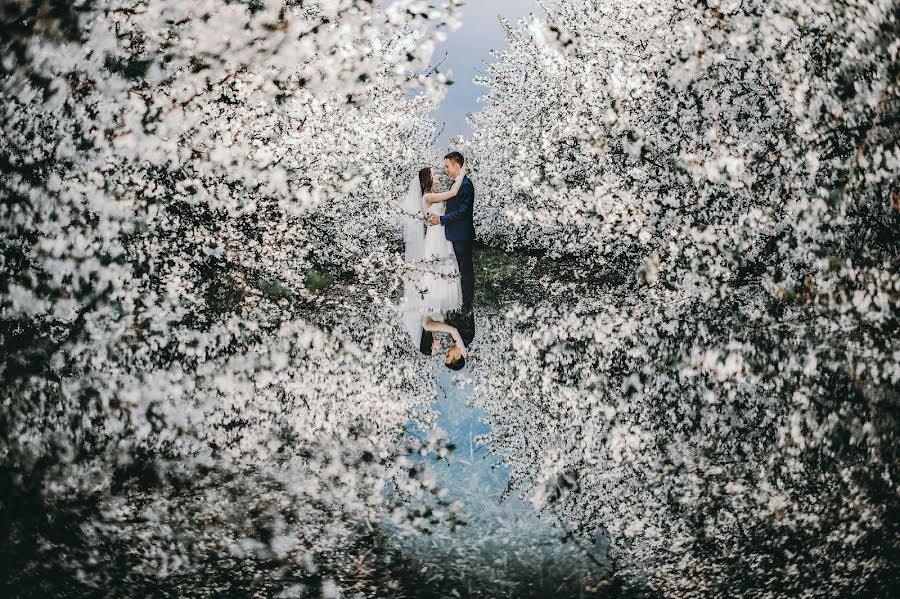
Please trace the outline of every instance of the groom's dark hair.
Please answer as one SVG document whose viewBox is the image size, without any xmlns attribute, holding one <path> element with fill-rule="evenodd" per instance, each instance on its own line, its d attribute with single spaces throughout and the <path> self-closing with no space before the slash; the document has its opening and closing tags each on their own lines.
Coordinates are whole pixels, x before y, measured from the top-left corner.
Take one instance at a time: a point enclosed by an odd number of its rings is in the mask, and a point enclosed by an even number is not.
<svg viewBox="0 0 900 599">
<path fill-rule="evenodd" d="M 465 165 L 465 158 L 459 151 L 455 151 L 448 154 L 444 157 L 445 161 L 449 159 L 461 167 Z"/>
</svg>

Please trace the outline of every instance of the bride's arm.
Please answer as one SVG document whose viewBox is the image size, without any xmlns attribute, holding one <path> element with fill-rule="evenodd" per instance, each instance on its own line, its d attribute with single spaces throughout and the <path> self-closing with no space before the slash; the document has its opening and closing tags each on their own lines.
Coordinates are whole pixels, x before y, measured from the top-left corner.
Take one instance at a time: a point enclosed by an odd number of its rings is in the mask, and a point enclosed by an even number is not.
<svg viewBox="0 0 900 599">
<path fill-rule="evenodd" d="M 450 334 L 453 337 L 456 344 L 464 353 L 465 351 L 465 345 L 457 328 L 447 324 L 433 320 L 432 318 L 428 317 L 424 326 L 425 330 L 433 332 L 441 332 Z"/>
<path fill-rule="evenodd" d="M 425 195 L 425 200 L 428 205 L 446 201 L 456 196 L 462 184 L 465 174 L 464 170 L 459 174 L 450 190 L 442 193 L 430 193 Z"/>
</svg>

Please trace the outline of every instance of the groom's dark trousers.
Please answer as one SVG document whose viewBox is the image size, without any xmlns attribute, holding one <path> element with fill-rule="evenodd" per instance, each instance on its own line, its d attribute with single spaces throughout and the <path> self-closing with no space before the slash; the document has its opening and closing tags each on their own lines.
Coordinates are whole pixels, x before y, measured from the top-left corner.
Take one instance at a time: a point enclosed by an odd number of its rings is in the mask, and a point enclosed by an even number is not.
<svg viewBox="0 0 900 599">
<path fill-rule="evenodd" d="M 474 294 L 474 285 L 473 240 L 461 240 L 452 242 L 453 247 L 459 268 L 463 300 L 463 310 L 470 310 L 473 304 Z"/>
</svg>

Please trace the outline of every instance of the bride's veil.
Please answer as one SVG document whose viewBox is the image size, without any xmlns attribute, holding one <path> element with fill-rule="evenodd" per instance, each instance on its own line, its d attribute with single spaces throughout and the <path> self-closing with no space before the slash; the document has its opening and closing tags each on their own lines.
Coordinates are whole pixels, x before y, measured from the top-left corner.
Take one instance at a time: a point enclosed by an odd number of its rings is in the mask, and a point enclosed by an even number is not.
<svg viewBox="0 0 900 599">
<path fill-rule="evenodd" d="M 405 246 L 405 256 L 407 263 L 419 259 L 424 255 L 424 245 L 425 231 L 423 197 L 418 176 L 415 176 L 410 183 L 406 194 L 401 202 L 401 221 L 403 225 L 403 230 Z"/>
<path fill-rule="evenodd" d="M 400 209 L 405 248 L 405 259 L 408 266 L 424 256 L 425 225 L 424 220 L 425 211 L 419 179 L 416 175 L 410 183 L 406 194 L 401 201 Z M 406 276 L 404 282 L 404 301 L 401 307 L 401 319 L 413 345 L 418 348 L 422 333 L 422 318 L 424 313 L 421 307 L 421 298 L 416 289 L 414 279 L 414 270 L 410 270 Z"/>
</svg>

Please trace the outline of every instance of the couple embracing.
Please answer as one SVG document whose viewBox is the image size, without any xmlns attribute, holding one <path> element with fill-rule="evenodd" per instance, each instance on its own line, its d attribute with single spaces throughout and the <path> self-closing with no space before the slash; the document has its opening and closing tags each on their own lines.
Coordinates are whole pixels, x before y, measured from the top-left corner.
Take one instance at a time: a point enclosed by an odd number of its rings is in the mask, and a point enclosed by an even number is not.
<svg viewBox="0 0 900 599">
<path fill-rule="evenodd" d="M 458 152 L 453 152 L 444 157 L 444 171 L 454 182 L 449 192 L 438 192 L 436 188 L 440 182 L 437 172 L 429 167 L 423 168 L 412 182 L 403 202 L 405 256 L 411 272 L 404 280 L 403 322 L 412 342 L 423 354 L 432 355 L 441 349 L 441 335 L 448 336 L 454 341 L 446 351 L 445 364 L 452 370 L 459 370 L 464 366 L 468 348 L 475 336 L 473 307 L 474 283 L 473 249 L 475 232 L 473 220 L 474 186 L 466 175 L 465 158 Z"/>
</svg>

